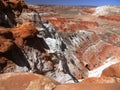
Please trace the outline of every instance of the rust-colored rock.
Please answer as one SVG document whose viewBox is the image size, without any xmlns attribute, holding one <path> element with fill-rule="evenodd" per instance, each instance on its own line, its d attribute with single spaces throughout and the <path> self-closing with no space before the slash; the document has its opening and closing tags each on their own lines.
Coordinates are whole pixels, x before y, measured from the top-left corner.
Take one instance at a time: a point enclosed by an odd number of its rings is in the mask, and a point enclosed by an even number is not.
<svg viewBox="0 0 120 90">
<path fill-rule="evenodd" d="M 92 44 L 88 42 L 85 42 L 83 47 L 82 48 L 78 48 L 77 51 L 77 55 L 80 60 L 84 60 L 81 62 L 85 63 L 83 64 L 87 66 L 86 67 L 90 70 L 91 70 L 98 67 L 102 65 L 105 61 L 106 60 L 110 57 L 113 56 L 119 56 L 120 53 L 119 52 L 120 48 L 114 46 L 102 41 L 97 41 L 99 42 L 92 42 L 95 44 L 88 47 L 89 44 Z M 87 47 L 89 48 L 86 48 Z M 83 52 L 85 53 L 82 53 Z"/>
<path fill-rule="evenodd" d="M 1 36 L 7 39 L 13 39 L 13 35 L 11 31 L 10 32 L 10 28 L 5 28 L 1 27 L 0 30 L 0 36 Z"/>
<path fill-rule="evenodd" d="M 85 12 L 89 14 L 92 14 L 96 11 L 95 10 L 91 9 L 84 9 L 83 12 Z"/>
<path fill-rule="evenodd" d="M 80 24 L 89 26 L 98 27 L 100 25 L 96 22 L 90 21 L 80 21 Z"/>
<path fill-rule="evenodd" d="M 104 19 L 108 20 L 115 21 L 119 22 L 120 20 L 120 15 L 114 15 L 112 16 L 99 16 L 100 19 Z"/>
<path fill-rule="evenodd" d="M 9 10 L 7 9 L 12 10 L 12 9 L 15 10 L 19 10 L 19 11 L 23 9 L 23 8 L 27 8 L 27 4 L 22 0 L 0 0 L 1 4 L 1 8 L 0 9 L 4 9 L 2 10 L 6 9 Z"/>
<path fill-rule="evenodd" d="M 120 70 L 119 66 L 120 68 L 120 63 L 119 63 L 112 65 L 104 70 L 103 69 L 102 76 L 111 77 L 116 77 L 120 78 Z"/>
<path fill-rule="evenodd" d="M 78 79 L 83 79 L 88 76 L 88 70 L 91 70 L 96 68 L 102 65 L 109 59 L 112 57 L 115 57 L 120 55 L 120 40 L 119 23 L 120 25 L 119 19 L 120 15 L 110 14 L 110 16 L 106 16 L 94 15 L 95 11 L 95 7 L 88 7 L 70 7 L 46 6 L 42 5 L 38 6 L 34 5 L 29 5 L 31 10 L 30 11 L 26 11 L 21 18 L 16 18 L 19 20 L 14 22 L 16 22 L 21 21 L 18 23 L 23 25 L 17 27 L 11 28 L 0 28 L 0 38 L 1 42 L 0 51 L 0 55 L 4 55 L 0 57 L 0 68 L 2 72 L 6 72 L 6 68 L 10 66 L 8 65 L 12 65 L 8 63 L 9 59 L 19 66 L 14 69 L 20 71 L 25 71 L 30 72 L 28 71 L 39 73 L 44 73 L 44 74 L 48 73 L 51 77 L 56 79 L 57 77 L 59 80 L 59 71 L 61 72 L 63 76 L 60 76 L 67 81 L 66 77 L 63 77 L 66 72 L 64 74 L 63 72 L 68 70 L 62 69 L 63 66 L 59 64 L 59 62 L 62 57 L 57 57 L 57 52 L 53 53 L 53 52 L 49 54 L 49 47 L 51 50 L 51 46 L 47 45 L 46 41 L 45 40 L 46 38 L 52 38 L 50 41 L 50 44 L 52 39 L 56 39 L 56 41 L 60 41 L 64 45 L 60 45 L 60 51 L 65 57 L 62 61 L 66 60 L 65 66 L 67 63 L 71 74 Z M 93 84 L 100 83 L 112 83 L 111 88 L 114 83 L 119 82 L 119 78 L 115 78 L 119 77 L 119 72 L 114 71 L 114 69 L 110 70 L 106 71 L 104 75 L 107 76 L 114 76 L 116 77 L 114 78 L 100 77 L 102 78 L 92 78 L 86 79 L 82 82 L 86 84 L 88 84 L 92 82 L 91 86 L 94 86 L 90 88 L 97 86 Z M 8 14 L 8 18 L 15 20 L 13 17 L 16 15 L 19 14 L 19 10 L 21 12 L 22 7 L 24 7 L 25 3 L 21 0 L 4 0 L 4 4 L 6 8 L 5 10 L 9 8 L 7 8 L 8 1 L 14 4 L 11 8 L 12 9 L 16 11 L 15 9 L 17 9 L 17 13 L 15 12 L 11 14 L 13 14 L 13 16 L 9 16 L 11 12 L 4 12 L 7 16 Z M 42 27 L 42 25 L 38 26 L 39 27 L 40 37 L 38 36 L 39 34 L 36 36 L 37 32 L 36 28 L 33 23 L 27 22 L 28 21 L 34 21 L 32 17 L 37 12 L 39 12 L 40 10 L 40 14 L 41 16 L 43 10 L 43 14 L 41 17 L 41 23 L 45 24 L 46 28 Z M 43 30 L 52 31 L 47 33 L 45 37 L 42 38 L 41 32 L 43 31 L 42 35 L 45 31 Z M 56 52 L 60 44 L 53 42 L 53 44 L 56 44 Z M 16 46 L 13 50 L 9 51 L 15 42 Z M 83 83 L 83 86 L 78 84 L 77 84 L 81 89 L 86 88 Z M 50 27 L 49 29 L 49 24 L 57 30 L 52 33 L 51 33 L 54 29 Z M 49 56 L 48 57 L 42 54 L 46 52 L 47 52 Z M 49 21 L 51 23 L 44 22 L 44 19 Z M 74 88 L 79 89 L 71 85 L 70 89 Z M 18 2 L 22 4 L 19 8 Z M 99 85 L 95 88 L 99 90 Z M 108 86 L 106 84 L 103 90 Z M 23 66 L 24 67 L 26 68 L 23 70 Z M 51 37 L 48 36 L 49 33 Z M 79 31 L 81 32 L 79 35 Z M 56 13 L 53 12 L 55 11 Z M 23 23 L 26 22 L 28 23 Z M 68 79 L 71 80 L 73 79 Z M 64 89 L 64 84 L 63 87 Z"/>
<path fill-rule="evenodd" d="M 22 46 L 24 44 L 24 40 L 21 38 L 16 38 L 14 42 L 19 46 Z"/>
<path fill-rule="evenodd" d="M 59 83 L 55 81 L 41 75 L 34 74 L 30 73 L 8 73 L 4 74 L 1 74 L 0 77 L 0 90 L 53 90 Z"/>
<path fill-rule="evenodd" d="M 8 60 L 4 57 L 0 57 L 0 73 L 2 73 L 4 68 L 7 66 L 7 62 Z"/>
<path fill-rule="evenodd" d="M 7 27 L 13 27 L 17 25 L 16 18 L 16 16 L 18 16 L 23 12 L 21 11 L 25 8 L 27 8 L 27 7 L 26 3 L 22 0 L 0 0 L 0 18 L 1 16 L 0 21 L 0 25 Z"/>
<path fill-rule="evenodd" d="M 20 38 L 24 39 L 30 37 L 35 36 L 37 32 L 37 30 L 33 23 L 27 22 L 18 27 L 14 28 L 11 29 L 11 31 L 13 34 L 14 38 Z"/>
<path fill-rule="evenodd" d="M 59 85 L 53 90 L 119 90 L 120 89 L 120 85 L 118 84 L 92 84 L 88 83 L 90 84 L 84 84 L 79 83 L 75 84 L 67 84 Z"/>
<path fill-rule="evenodd" d="M 9 50 L 11 50 L 9 49 L 13 46 L 14 42 L 18 45 L 21 46 L 23 45 L 24 40 L 22 40 L 30 37 L 34 37 L 36 35 L 37 31 L 36 27 L 31 23 L 27 22 L 28 23 L 25 23 L 18 27 L 14 28 L 0 28 L 0 42 L 1 40 L 0 45 L 0 52 L 4 53 L 5 52 Z"/>
<path fill-rule="evenodd" d="M 0 52 L 3 53 L 11 49 L 11 48 L 14 44 L 12 40 L 3 38 L 4 37 L 0 37 Z"/>
<path fill-rule="evenodd" d="M 4 73 L 9 71 L 12 70 L 10 71 L 14 70 L 11 68 L 14 68 L 16 66 L 12 61 L 7 59 L 8 58 L 2 57 L 0 57 L 0 73 Z"/>
<path fill-rule="evenodd" d="M 12 4 L 14 5 L 10 8 L 17 9 L 21 9 L 19 8 L 24 9 L 22 8 L 27 8 L 27 4 L 23 1 L 25 0 L 9 0 L 8 2 L 14 3 Z"/>
<path fill-rule="evenodd" d="M 98 77 L 100 78 L 96 77 L 92 77 L 90 78 L 86 78 L 80 83 L 87 84 L 91 83 L 98 84 L 111 83 L 120 83 L 120 78 L 112 77 Z"/>
</svg>

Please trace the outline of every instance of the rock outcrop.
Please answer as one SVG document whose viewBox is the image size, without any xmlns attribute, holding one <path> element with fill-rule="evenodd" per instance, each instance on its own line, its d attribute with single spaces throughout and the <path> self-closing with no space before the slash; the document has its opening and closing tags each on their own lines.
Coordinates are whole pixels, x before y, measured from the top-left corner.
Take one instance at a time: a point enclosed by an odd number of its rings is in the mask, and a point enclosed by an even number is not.
<svg viewBox="0 0 120 90">
<path fill-rule="evenodd" d="M 36 27 L 31 23 L 25 23 L 19 27 L 13 28 L 0 28 L 0 41 L 1 39 L 0 46 L 0 59 L 1 57 L 0 61 L 1 67 L 0 72 L 8 72 L 15 71 L 13 70 L 17 67 L 16 66 L 15 64 L 19 65 L 18 66 L 22 64 L 22 66 L 25 66 L 25 62 L 27 63 L 26 60 L 20 49 L 20 47 L 22 47 L 24 45 L 25 39 L 31 38 L 35 37 L 35 36 L 37 32 Z M 28 67 L 30 67 L 28 66 L 30 65 L 26 64 Z"/>
<path fill-rule="evenodd" d="M 4 74 L 0 75 L 0 90 L 53 90 L 59 83 L 53 80 L 48 78 L 41 75 L 34 74 L 30 73 L 6 73 L 8 74 Z"/>
<path fill-rule="evenodd" d="M 59 85 L 53 90 L 119 90 L 120 87 L 119 84 L 89 84 L 91 83 L 87 84 L 83 84 L 77 83 L 79 84 L 69 84 Z"/>
<path fill-rule="evenodd" d="M 13 27 L 17 25 L 16 18 L 17 17 L 22 13 L 23 8 L 27 8 L 27 7 L 26 3 L 22 0 L 0 0 L 0 25 L 2 26 L 9 27 Z"/>
<path fill-rule="evenodd" d="M 12 34 L 13 32 L 13 37 L 16 38 L 20 38 L 25 39 L 30 37 L 34 37 L 37 33 L 37 30 L 33 23 L 28 22 L 26 23 L 25 23 L 18 27 L 14 28 L 11 29 Z"/>
<path fill-rule="evenodd" d="M 37 33 L 37 30 L 34 24 L 29 22 L 27 22 L 18 27 L 14 28 L 11 29 L 11 31 L 13 35 L 13 36 L 15 39 L 15 43 L 19 45 L 20 46 L 24 43 L 24 39 L 31 38 L 35 37 Z"/>
<path fill-rule="evenodd" d="M 3 38 L 4 37 L 0 37 L 1 42 L 0 45 L 0 51 L 1 53 L 5 53 L 6 51 L 10 50 L 13 45 L 13 44 L 12 40 Z"/>
<path fill-rule="evenodd" d="M 119 82 L 120 78 L 114 77 L 99 77 L 101 78 L 95 77 L 97 78 L 94 77 L 92 78 L 87 78 L 85 79 L 80 83 L 85 84 L 89 84 L 89 83 L 93 84 L 91 83 L 96 84 L 102 84 L 106 83 L 110 84 L 111 82 L 111 84 L 118 83 L 119 85 L 120 81 Z"/>
<path fill-rule="evenodd" d="M 111 77 L 115 77 L 120 78 L 120 68 L 119 70 L 120 63 L 119 63 L 112 65 L 104 70 L 103 69 L 102 76 Z"/>
</svg>

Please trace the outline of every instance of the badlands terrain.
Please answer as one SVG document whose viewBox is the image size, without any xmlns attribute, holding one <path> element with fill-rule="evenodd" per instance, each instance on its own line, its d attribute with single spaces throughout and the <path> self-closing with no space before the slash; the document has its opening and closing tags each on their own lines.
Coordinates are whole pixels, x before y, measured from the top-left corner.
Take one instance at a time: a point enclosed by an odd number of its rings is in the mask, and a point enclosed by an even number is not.
<svg viewBox="0 0 120 90">
<path fill-rule="evenodd" d="M 25 3 L 23 0 L 0 0 L 0 90 L 120 90 L 120 7 L 116 6 L 101 6 L 97 7 L 91 6 L 67 6 L 45 5 L 33 5 Z"/>
</svg>

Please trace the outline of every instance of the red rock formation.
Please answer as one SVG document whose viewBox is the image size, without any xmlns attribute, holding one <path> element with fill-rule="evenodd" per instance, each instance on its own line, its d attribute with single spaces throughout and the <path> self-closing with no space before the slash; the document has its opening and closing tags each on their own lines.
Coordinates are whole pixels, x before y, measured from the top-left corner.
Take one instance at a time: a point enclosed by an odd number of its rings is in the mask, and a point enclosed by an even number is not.
<svg viewBox="0 0 120 90">
<path fill-rule="evenodd" d="M 10 60 L 4 57 L 0 57 L 0 73 L 13 72 L 15 67 L 16 67 L 16 64 L 14 63 Z"/>
<path fill-rule="evenodd" d="M 12 8 L 15 9 L 19 9 L 20 7 L 23 8 L 27 7 L 27 4 L 23 1 L 25 0 L 9 0 L 7 1 L 13 3 L 13 4 Z"/>
<path fill-rule="evenodd" d="M 58 30 L 68 32 L 74 32 L 78 30 L 82 30 L 82 29 L 86 30 L 90 28 L 94 28 L 99 26 L 100 25 L 96 22 L 90 21 L 74 20 L 73 18 L 62 18 L 58 17 L 60 18 L 57 17 L 53 19 L 47 19 L 53 24 L 51 25 L 55 26 L 55 29 Z"/>
<path fill-rule="evenodd" d="M 0 53 L 4 53 L 12 48 L 14 44 L 13 40 L 13 36 L 10 30 L 11 29 L 0 28 L 0 42 L 1 40 L 0 45 Z"/>
<path fill-rule="evenodd" d="M 6 72 L 13 72 L 15 69 L 17 65 L 17 64 L 20 64 L 19 59 L 17 62 L 14 58 L 18 57 L 20 58 L 19 56 L 21 52 L 20 52 L 18 47 L 24 46 L 22 45 L 25 43 L 25 39 L 30 38 L 28 37 L 32 38 L 36 35 L 37 31 L 35 26 L 31 23 L 27 22 L 29 23 L 24 23 L 24 24 L 18 27 L 14 28 L 0 28 L 0 42 L 1 40 L 0 45 L 0 71 L 1 73 Z M 25 62 L 22 57 L 21 55 L 21 57 L 24 62 L 25 64 Z M 18 55 L 14 53 L 19 53 L 19 55 Z M 16 63 L 18 62 L 19 62 L 19 63 Z"/>
<path fill-rule="evenodd" d="M 112 65 L 104 70 L 103 69 L 102 76 L 111 77 L 116 77 L 120 78 L 120 71 L 119 66 L 120 68 L 120 63 L 119 63 Z"/>
<path fill-rule="evenodd" d="M 8 27 L 13 27 L 17 25 L 16 18 L 16 16 L 18 16 L 23 12 L 21 11 L 25 8 L 27 8 L 27 7 L 26 3 L 22 0 L 0 0 L 0 4 L 1 2 L 0 7 L 0 12 L 1 10 L 0 17 L 1 17 L 0 20 L 1 21 L 3 22 L 0 22 L 0 25 Z"/>
<path fill-rule="evenodd" d="M 91 83 L 87 84 L 83 84 L 80 83 L 76 84 L 67 84 L 59 85 L 53 90 L 119 90 L 120 87 L 119 84 L 104 84 L 106 83 L 102 84 L 89 84 Z"/>
<path fill-rule="evenodd" d="M 13 41 L 9 39 L 6 39 L 2 37 L 0 37 L 0 52 L 3 53 L 9 50 L 10 50 L 13 45 Z"/>
<path fill-rule="evenodd" d="M 119 22 L 120 20 L 120 15 L 114 15 L 112 16 L 99 16 L 100 19 L 104 19 L 108 20 L 115 21 Z"/>
<path fill-rule="evenodd" d="M 0 75 L 0 90 L 53 90 L 59 83 L 53 80 L 48 78 L 41 75 L 34 74 L 30 73 L 8 73 Z"/>
<path fill-rule="evenodd" d="M 19 53 L 19 49 L 18 46 L 22 46 L 24 41 L 23 39 L 33 36 L 34 36 L 37 31 L 34 25 L 30 23 L 26 23 L 21 26 L 17 28 L 4 28 L 7 27 L 11 27 L 15 26 L 16 22 L 16 18 L 15 17 L 19 15 L 20 15 L 21 11 L 22 13 L 23 8 L 27 8 L 27 7 L 26 3 L 22 0 L 0 0 L 0 13 L 1 11 L 0 15 L 1 19 L 0 17 L 0 26 L 2 26 L 4 27 L 0 27 L 0 42 L 1 40 L 0 45 L 0 73 L 11 72 L 13 72 L 15 68 L 17 65 L 16 66 L 16 61 L 11 58 L 14 56 L 14 58 L 18 56 L 17 55 L 13 56 L 15 55 L 12 56 L 13 52 L 14 54 L 17 48 L 17 53 Z"/>
<path fill-rule="evenodd" d="M 118 38 L 120 38 L 119 34 L 115 33 L 111 33 L 107 32 L 108 33 L 105 33 L 101 36 L 104 41 L 112 44 L 116 46 L 120 46 L 120 39 Z"/>
<path fill-rule="evenodd" d="M 42 19 L 44 22 L 44 19 L 49 21 L 53 26 L 56 30 L 61 31 L 60 33 L 60 37 L 63 42 L 61 43 L 68 45 L 67 47 L 63 45 L 65 49 L 71 49 L 69 52 L 69 50 L 65 52 L 65 57 L 69 57 L 68 61 L 66 60 L 69 67 L 70 71 L 71 74 L 79 79 L 83 78 L 87 76 L 87 71 L 90 70 L 94 69 L 100 66 L 109 58 L 113 56 L 119 56 L 120 54 L 120 47 L 119 34 L 114 31 L 114 29 L 118 29 L 117 24 L 119 27 L 119 23 L 110 24 L 112 23 L 109 21 L 119 21 L 119 15 L 106 16 L 102 16 L 96 17 L 91 13 L 95 12 L 90 10 L 92 9 L 83 9 L 81 8 L 79 15 L 72 15 L 75 13 L 70 13 L 70 15 L 76 16 L 71 18 L 67 17 L 68 18 L 64 17 L 59 10 L 68 11 L 68 10 L 73 11 L 80 10 L 74 7 L 62 8 L 54 6 L 54 8 L 49 7 L 49 5 L 47 6 L 36 6 L 33 10 L 32 8 L 24 13 L 28 18 L 27 20 L 26 17 L 22 18 L 21 19 L 21 23 L 24 18 L 24 22 L 25 22 L 33 15 L 29 16 L 29 15 L 31 11 L 36 11 L 40 12 L 45 11 L 46 15 L 42 15 Z M 46 74 L 44 73 L 51 71 L 50 73 L 54 77 L 57 77 L 58 72 L 55 76 L 54 76 L 56 72 L 54 72 L 57 68 L 58 70 L 56 63 L 58 63 L 57 58 L 56 52 L 54 56 L 53 54 L 53 59 L 56 58 L 54 59 L 56 60 L 51 60 L 52 55 L 50 54 L 46 55 L 46 53 L 45 48 L 49 49 L 48 48 L 44 40 L 45 39 L 37 38 L 36 35 L 37 31 L 35 26 L 34 25 L 34 24 L 28 22 L 23 24 L 20 26 L 13 28 L 0 28 L 0 56 L 1 54 L 0 61 L 0 71 L 3 72 L 7 72 L 12 65 L 12 67 L 16 66 L 16 64 L 20 65 L 22 62 L 22 67 L 26 66 L 29 67 L 29 65 L 27 64 L 23 64 L 25 63 L 25 59 L 21 58 L 21 49 L 22 49 L 27 57 L 27 61 L 28 60 L 32 66 L 28 69 L 33 70 L 33 72 L 42 73 Z M 78 83 L 78 84 L 63 85 L 59 85 L 55 90 L 75 89 L 82 90 L 88 89 L 90 90 L 97 89 L 104 90 L 108 89 L 106 82 L 107 83 L 113 83 L 108 85 L 110 89 L 120 90 L 119 89 L 119 85 L 115 85 L 116 81 L 119 82 L 119 78 L 110 78 L 114 76 L 118 77 L 119 73 L 119 72 L 109 69 L 111 70 L 105 71 L 102 73 L 106 76 L 111 76 L 109 79 L 108 77 L 94 78 L 85 79 L 82 84 Z M 31 85 L 31 80 L 34 79 L 34 75 L 23 75 L 25 78 L 20 74 L 12 77 L 13 82 L 20 80 L 19 84 L 23 85 L 25 83 L 26 87 L 29 86 L 29 82 L 31 86 L 26 89 L 37 87 L 36 84 L 39 84 L 41 85 L 41 82 L 39 83 L 39 80 L 34 80 Z M 84 28 L 86 32 L 84 32 L 79 35 L 75 32 L 79 30 Z M 16 0 L 8 0 L 10 1 L 16 5 L 18 5 Z M 54 9 L 58 14 L 54 13 L 50 13 L 51 11 L 54 12 Z M 111 28 L 111 25 L 115 25 L 115 28 Z M 7 81 L 10 82 L 12 78 L 9 78 Z M 14 9 L 18 6 L 13 6 L 15 7 L 10 7 Z M 98 83 L 101 83 L 105 85 L 98 85 Z M 3 85 L 5 85 L 9 83 L 2 81 L 6 84 Z M 21 77 L 18 80 L 17 76 Z M 26 81 L 22 83 L 23 78 L 24 80 Z M 29 11 L 28 15 L 25 13 Z M 16 45 L 14 44 L 18 45 L 15 47 L 12 45 Z M 10 50 L 12 49 L 12 53 L 8 50 Z M 74 58 L 72 61 L 72 54 Z M 90 86 L 89 83 L 93 83 Z M 18 2 L 21 1 L 22 0 L 18 0 Z M 65 32 L 67 34 L 62 34 Z M 13 49 L 10 47 L 14 47 L 14 49 Z M 18 50 L 16 50 L 16 47 L 17 47 Z M 24 3 L 23 1 L 23 5 L 24 7 Z M 68 54 L 70 51 L 70 55 Z M 39 70 L 38 71 L 34 71 L 35 70 Z M 27 77 L 30 77 L 31 79 L 30 79 Z M 25 88 L 25 87 L 21 87 L 21 88 Z M 71 46 L 69 46 L 70 43 Z M 14 58 L 11 57 L 14 56 Z M 56 66 L 56 68 L 53 67 Z M 15 77 L 16 81 L 14 79 Z M 85 14 L 87 13 L 88 15 Z M 91 31 L 86 31 L 89 30 Z M 89 32 L 92 31 L 94 32 Z M 54 33 L 53 36 L 54 38 Z M 61 72 L 64 74 L 62 71 Z M 113 74 L 108 74 L 111 73 Z M 8 87 L 7 85 L 6 88 Z"/>
<path fill-rule="evenodd" d="M 94 27 L 98 27 L 100 25 L 96 22 L 90 21 L 82 21 L 78 22 L 82 25 L 84 25 Z"/>
<path fill-rule="evenodd" d="M 85 9 L 82 11 L 90 14 L 93 14 L 95 11 L 91 9 Z"/>
<path fill-rule="evenodd" d="M 74 32 L 80 30 L 84 30 L 88 29 L 87 25 L 76 24 L 72 24 L 67 26 L 70 27 L 70 32 Z M 69 31 L 69 27 L 68 30 L 65 32 Z"/>
<path fill-rule="evenodd" d="M 80 22 L 73 21 L 72 20 L 72 19 L 67 18 L 69 19 L 65 18 L 67 19 L 63 19 L 57 18 L 55 21 L 54 19 L 52 20 L 53 19 L 49 20 L 52 24 L 53 25 L 54 25 L 56 30 L 58 30 L 68 32 L 74 32 L 78 30 L 84 29 L 88 29 L 88 25 L 84 24 L 79 23 L 81 24 L 78 23 Z M 73 24 L 71 23 L 73 22 Z"/>
<path fill-rule="evenodd" d="M 36 27 L 31 23 L 30 22 L 26 22 L 28 23 L 25 23 L 18 27 L 14 28 L 11 29 L 11 31 L 13 34 L 14 38 L 18 38 L 18 37 L 23 39 L 34 36 L 36 35 L 37 31 Z"/>
<path fill-rule="evenodd" d="M 11 28 L 2 28 L 1 26 L 0 31 L 0 36 L 1 36 L 7 39 L 13 39 L 13 35 L 10 29 Z"/>
<path fill-rule="evenodd" d="M 1 8 L 0 9 L 5 9 L 3 8 L 9 9 L 18 10 L 22 10 L 23 8 L 27 8 L 27 4 L 22 0 L 0 0 L 1 4 Z M 10 6 L 10 4 L 11 4 L 11 5 Z"/>
<path fill-rule="evenodd" d="M 16 45 L 17 43 L 20 47 L 23 43 L 23 39 L 30 38 L 30 37 L 34 37 L 37 33 L 37 29 L 36 28 L 32 23 L 28 22 L 26 23 L 25 23 L 18 27 L 14 28 L 11 29 L 11 33 L 12 32 L 15 39 Z"/>
<path fill-rule="evenodd" d="M 0 52 L 4 53 L 5 52 L 7 51 L 13 46 L 14 42 L 16 42 L 16 44 L 21 45 L 22 45 L 23 41 L 23 39 L 30 38 L 28 37 L 33 37 L 37 34 L 37 30 L 35 26 L 31 23 L 27 22 L 28 23 L 25 23 L 18 27 L 14 28 L 0 28 L 0 41 L 1 39 L 0 46 Z M 14 40 L 15 38 L 15 41 Z"/>
<path fill-rule="evenodd" d="M 99 66 L 103 64 L 104 61 L 105 63 L 105 60 L 112 56 L 119 56 L 120 53 L 119 52 L 120 48 L 118 48 L 114 46 L 108 44 L 104 42 L 98 43 L 100 44 L 96 43 L 96 45 L 92 46 L 88 46 L 90 47 L 84 51 L 82 49 L 78 49 L 77 54 L 79 59 L 80 57 L 80 60 L 84 60 L 81 62 L 85 62 L 88 68 L 91 69 L 97 68 Z"/>
<path fill-rule="evenodd" d="M 58 86 L 54 89 L 56 90 L 119 90 L 120 86 L 119 87 L 120 82 L 120 78 L 105 77 L 102 77 L 98 78 L 87 78 L 83 80 L 83 81 L 79 83 L 70 84 L 56 85 Z"/>
<path fill-rule="evenodd" d="M 98 77 L 94 77 L 90 78 L 86 78 L 80 83 L 85 84 L 90 84 L 88 83 L 94 84 L 92 83 L 97 84 L 111 83 L 120 83 L 119 79 L 120 81 L 120 78 L 112 77 L 114 78 L 110 77 L 104 77 L 96 78 Z"/>
</svg>

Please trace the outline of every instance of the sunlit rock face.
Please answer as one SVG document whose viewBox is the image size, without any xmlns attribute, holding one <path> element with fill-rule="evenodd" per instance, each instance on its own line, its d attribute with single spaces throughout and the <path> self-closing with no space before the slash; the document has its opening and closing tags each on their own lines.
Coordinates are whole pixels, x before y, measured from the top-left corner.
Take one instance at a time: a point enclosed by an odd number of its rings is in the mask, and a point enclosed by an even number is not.
<svg viewBox="0 0 120 90">
<path fill-rule="evenodd" d="M 87 78 L 85 79 L 80 83 L 85 84 L 91 83 L 92 85 L 92 83 L 95 84 L 99 84 L 110 83 L 108 84 L 112 83 L 111 84 L 117 83 L 120 83 L 120 82 L 119 82 L 120 78 L 114 77 L 103 77 L 97 78 L 99 77 L 95 78 L 97 77 L 90 77 L 92 78 Z"/>
<path fill-rule="evenodd" d="M 20 90 L 53 90 L 59 83 L 53 80 L 48 78 L 41 75 L 34 74 L 30 73 L 8 73 L 0 75 L 0 89 L 3 90 L 17 90 L 15 89 Z"/>
<path fill-rule="evenodd" d="M 20 66 L 24 67 L 23 72 L 24 70 L 27 71 L 28 71 L 28 68 L 24 68 L 27 67 L 29 67 L 29 65 L 23 54 L 21 49 L 19 48 L 23 46 L 25 40 L 23 40 L 31 37 L 32 38 L 36 35 L 37 31 L 35 26 L 31 23 L 25 23 L 19 27 L 13 28 L 1 28 L 0 34 L 1 32 L 0 41 L 1 39 L 0 46 L 0 55 L 1 61 L 0 59 L 1 63 L 0 62 L 1 66 L 1 72 L 7 72 L 16 71 L 19 66 Z M 21 68 L 20 71 L 22 70 Z M 29 29 L 28 27 L 29 25 Z M 18 70 L 19 72 L 19 69 Z"/>
<path fill-rule="evenodd" d="M 120 78 L 120 73 L 119 72 L 120 68 L 119 70 L 120 63 L 119 63 L 112 65 L 107 68 L 103 70 L 102 75 L 102 76 L 111 77 L 115 77 Z"/>
<path fill-rule="evenodd" d="M 69 90 L 67 89 L 71 90 L 75 89 L 76 90 L 89 90 L 87 89 L 91 90 L 95 89 L 99 90 L 103 89 L 101 90 L 107 90 L 107 89 L 111 90 L 115 89 L 113 90 L 119 90 L 120 86 L 119 88 L 119 84 L 81 84 L 83 85 L 76 84 L 78 85 L 74 84 L 69 84 L 71 85 L 63 85 L 59 86 L 54 90 L 62 90 L 60 89 Z"/>
</svg>

